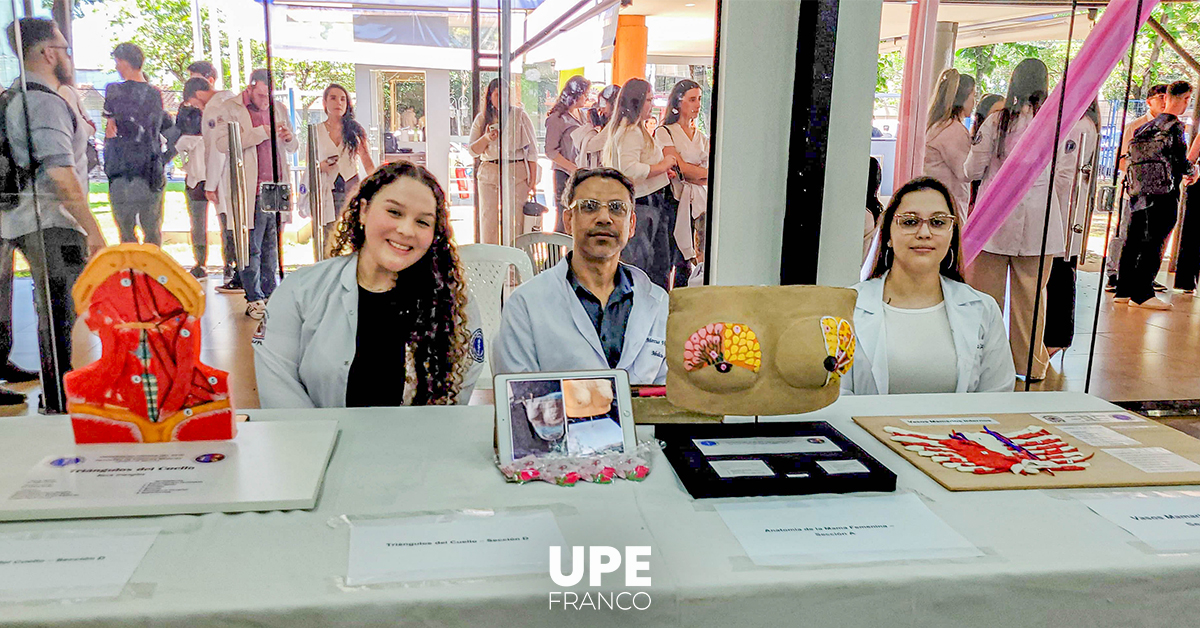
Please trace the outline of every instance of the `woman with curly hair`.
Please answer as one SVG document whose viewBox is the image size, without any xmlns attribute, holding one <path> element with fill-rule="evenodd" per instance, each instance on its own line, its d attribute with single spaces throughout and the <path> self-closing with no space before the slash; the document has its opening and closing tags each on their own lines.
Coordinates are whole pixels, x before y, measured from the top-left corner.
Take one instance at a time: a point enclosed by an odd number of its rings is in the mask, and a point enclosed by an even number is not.
<svg viewBox="0 0 1200 628">
<path fill-rule="evenodd" d="M 467 298 L 467 288 L 451 235 L 448 206 L 443 189 L 426 169 L 404 162 L 383 165 L 363 181 L 339 221 L 330 259 L 295 271 L 279 286 L 253 339 L 260 403 L 263 408 L 298 407 L 345 407 L 466 404 L 485 360 L 479 312 Z"/>
</svg>

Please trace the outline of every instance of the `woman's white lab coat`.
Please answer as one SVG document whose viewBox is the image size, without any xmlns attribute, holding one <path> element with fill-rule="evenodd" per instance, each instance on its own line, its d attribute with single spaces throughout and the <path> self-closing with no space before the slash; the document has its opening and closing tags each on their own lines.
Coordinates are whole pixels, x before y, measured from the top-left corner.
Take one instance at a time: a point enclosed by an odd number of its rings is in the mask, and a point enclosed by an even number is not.
<svg viewBox="0 0 1200 628">
<path fill-rule="evenodd" d="M 962 283 L 941 276 L 942 291 L 957 356 L 957 392 L 1012 392 L 1015 381 L 1015 372 L 1005 323 L 1000 309 L 990 296 Z M 889 372 L 883 293 L 886 272 L 883 277 L 867 280 L 854 286 L 858 293 L 854 315 L 854 324 L 857 340 L 854 364 L 850 372 L 842 381 L 842 392 L 849 394 L 888 394 Z"/>
<path fill-rule="evenodd" d="M 1047 200 L 1050 184 L 1050 169 L 1048 165 L 1038 176 L 1030 190 L 1022 197 L 1013 211 L 985 244 L 983 250 L 993 254 L 1007 256 L 1040 256 L 1047 209 Z M 999 137 L 999 123 L 1002 113 L 994 113 L 985 120 L 970 152 L 965 168 L 967 180 L 982 180 L 980 191 L 981 198 L 993 182 L 1005 159 L 1010 156 L 1035 116 L 1028 108 L 1012 119 L 1004 144 L 1004 154 L 998 158 L 995 150 Z M 1049 232 L 1047 236 L 1045 254 L 1050 257 L 1061 256 L 1065 249 L 1065 232 L 1063 215 L 1055 195 L 1051 200 Z"/>
<path fill-rule="evenodd" d="M 356 353 L 359 290 L 356 275 L 358 254 L 332 258 L 300 269 L 288 275 L 271 297 L 266 314 L 253 336 L 256 376 L 261 407 L 268 408 L 345 407 L 346 390 L 350 368 Z M 466 324 L 472 339 L 466 358 L 468 368 L 457 399 L 457 404 L 466 405 L 483 366 L 484 355 L 480 317 L 474 303 L 467 301 Z M 415 390 L 415 369 L 408 351 L 404 397 L 407 405 Z M 382 335 L 393 331 L 382 329 L 377 332 Z"/>
<path fill-rule="evenodd" d="M 554 267 L 538 275 L 515 290 L 505 305 L 500 329 L 492 346 L 495 356 L 495 373 L 519 373 L 607 369 L 609 365 L 594 326 L 567 279 L 568 260 L 564 258 Z M 642 270 L 627 265 L 634 279 L 634 296 L 617 369 L 628 371 L 630 384 L 664 384 L 666 379 L 665 340 L 669 300 L 665 291 L 651 282 Z"/>
</svg>

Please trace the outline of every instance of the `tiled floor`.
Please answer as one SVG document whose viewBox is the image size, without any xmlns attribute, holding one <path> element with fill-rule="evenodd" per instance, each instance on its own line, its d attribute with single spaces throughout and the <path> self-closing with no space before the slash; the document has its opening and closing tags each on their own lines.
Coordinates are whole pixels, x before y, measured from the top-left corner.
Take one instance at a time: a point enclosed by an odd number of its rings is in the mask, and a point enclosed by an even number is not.
<svg viewBox="0 0 1200 628">
<path fill-rule="evenodd" d="M 1112 303 L 1112 294 L 1102 294 L 1090 392 L 1108 400 L 1200 399 L 1200 299 L 1180 294 L 1167 295 L 1176 308 L 1168 312 L 1154 312 Z M 254 378 L 253 356 L 249 340 L 257 323 L 244 315 L 245 302 L 242 296 L 215 293 L 218 277 L 212 276 L 204 283 L 207 293 L 206 310 L 202 318 L 203 362 L 230 372 L 231 391 L 236 408 L 257 408 L 258 394 Z M 1051 360 L 1051 372 L 1045 381 L 1031 386 L 1033 390 L 1085 390 L 1090 339 L 1099 277 L 1097 273 L 1079 273 L 1075 344 Z M 35 320 L 32 301 L 32 285 L 30 279 L 18 279 L 15 286 L 13 360 L 27 368 L 36 368 L 38 361 Z M 75 364 L 93 361 L 100 354 L 99 340 L 80 322 L 75 331 Z M 36 405 L 37 384 L 16 387 L 30 394 L 30 406 Z M 22 414 L 27 410 L 22 407 L 0 409 L 0 414 Z M 1170 286 L 1169 278 L 1164 274 L 1159 279 Z M 1023 390 L 1025 384 L 1018 382 L 1014 389 Z M 476 401 L 487 403 L 483 394 Z"/>
</svg>

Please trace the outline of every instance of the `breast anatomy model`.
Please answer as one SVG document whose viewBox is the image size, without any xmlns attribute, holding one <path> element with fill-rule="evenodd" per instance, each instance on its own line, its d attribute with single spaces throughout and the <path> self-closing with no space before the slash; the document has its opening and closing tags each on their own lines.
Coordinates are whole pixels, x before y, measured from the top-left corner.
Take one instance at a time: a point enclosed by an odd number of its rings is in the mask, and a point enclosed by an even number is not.
<svg viewBox="0 0 1200 628">
<path fill-rule="evenodd" d="M 102 340 L 102 355 L 98 361 L 65 374 L 64 382 L 76 443 L 153 442 L 231 439 L 236 432 L 226 373 L 199 362 L 201 345 L 200 318 L 206 305 L 202 286 L 156 245 L 123 244 L 103 250 L 88 264 L 74 286 L 73 295 L 76 311 Z"/>
<path fill-rule="evenodd" d="M 884 428 L 892 440 L 902 444 L 905 448 L 944 466 L 966 473 L 979 474 L 1011 473 L 1019 475 L 1052 474 L 1059 471 L 1085 471 L 1089 466 L 1090 455 L 1085 455 L 1058 436 L 1041 427 L 1031 426 L 1019 431 L 1004 434 L 986 428 L 981 432 L 966 433 L 955 431 L 946 436 L 933 435 L 890 426 Z"/>
</svg>

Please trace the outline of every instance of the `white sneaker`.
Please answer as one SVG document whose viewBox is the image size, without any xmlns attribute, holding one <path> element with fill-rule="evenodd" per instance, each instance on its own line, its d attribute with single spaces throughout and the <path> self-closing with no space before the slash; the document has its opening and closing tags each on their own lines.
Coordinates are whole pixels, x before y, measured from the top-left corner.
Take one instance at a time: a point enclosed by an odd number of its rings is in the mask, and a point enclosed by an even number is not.
<svg viewBox="0 0 1200 628">
<path fill-rule="evenodd" d="M 1155 310 L 1171 310 L 1173 306 L 1171 303 L 1163 301 L 1157 297 L 1153 297 L 1142 303 L 1129 302 L 1131 306 Z"/>
<path fill-rule="evenodd" d="M 1125 304 L 1130 302 L 1130 297 L 1116 297 L 1112 300 L 1114 304 Z"/>
<path fill-rule="evenodd" d="M 266 310 L 266 300 L 256 300 L 248 303 L 246 311 L 246 315 L 255 320 L 260 320 L 264 318 Z"/>
</svg>

